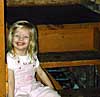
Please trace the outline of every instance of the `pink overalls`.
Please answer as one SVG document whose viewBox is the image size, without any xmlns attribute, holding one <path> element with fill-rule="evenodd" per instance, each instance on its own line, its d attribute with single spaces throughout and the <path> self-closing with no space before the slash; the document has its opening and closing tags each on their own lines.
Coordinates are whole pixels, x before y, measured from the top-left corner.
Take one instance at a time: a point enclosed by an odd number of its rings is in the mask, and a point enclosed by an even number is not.
<svg viewBox="0 0 100 97">
<path fill-rule="evenodd" d="M 45 86 L 39 82 L 37 81 L 36 81 L 35 77 L 35 73 L 39 65 L 39 62 L 36 56 L 35 55 L 35 60 L 32 61 L 34 62 L 30 62 L 30 60 L 29 56 L 19 56 L 18 58 L 14 58 L 11 54 L 8 53 L 7 56 L 7 60 L 8 68 L 14 70 L 15 80 L 15 97 L 61 97 L 57 92 L 47 86 Z"/>
</svg>

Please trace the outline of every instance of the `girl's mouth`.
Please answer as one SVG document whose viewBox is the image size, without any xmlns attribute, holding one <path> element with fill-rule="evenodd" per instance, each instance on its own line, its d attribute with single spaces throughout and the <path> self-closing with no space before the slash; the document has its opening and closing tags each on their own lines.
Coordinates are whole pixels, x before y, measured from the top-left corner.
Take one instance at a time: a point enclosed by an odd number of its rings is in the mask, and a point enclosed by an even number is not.
<svg viewBox="0 0 100 97">
<path fill-rule="evenodd" d="M 26 44 L 23 42 L 18 42 L 16 43 L 18 46 L 22 46 Z"/>
</svg>

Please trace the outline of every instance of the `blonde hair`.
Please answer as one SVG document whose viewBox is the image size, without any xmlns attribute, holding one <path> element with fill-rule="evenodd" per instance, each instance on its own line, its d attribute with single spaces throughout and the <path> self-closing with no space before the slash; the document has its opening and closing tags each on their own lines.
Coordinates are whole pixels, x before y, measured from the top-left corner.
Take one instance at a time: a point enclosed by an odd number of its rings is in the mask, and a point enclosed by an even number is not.
<svg viewBox="0 0 100 97">
<path fill-rule="evenodd" d="M 27 21 L 23 20 L 20 21 L 18 21 L 13 24 L 10 28 L 9 30 L 8 43 L 8 49 L 7 47 L 8 52 L 12 53 L 13 55 L 14 49 L 14 48 L 12 44 L 13 36 L 15 32 L 16 29 L 18 28 L 22 28 L 29 29 L 29 30 L 31 34 L 30 35 L 30 43 L 28 48 L 28 52 L 32 58 L 33 54 L 36 54 L 37 52 L 37 30 L 36 26 Z"/>
</svg>

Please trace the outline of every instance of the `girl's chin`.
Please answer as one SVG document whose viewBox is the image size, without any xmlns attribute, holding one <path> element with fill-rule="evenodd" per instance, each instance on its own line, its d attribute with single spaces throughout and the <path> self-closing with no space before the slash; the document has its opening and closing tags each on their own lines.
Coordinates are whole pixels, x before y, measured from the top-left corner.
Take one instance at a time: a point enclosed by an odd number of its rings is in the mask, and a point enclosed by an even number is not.
<svg viewBox="0 0 100 97">
<path fill-rule="evenodd" d="M 22 50 L 20 51 L 24 50 L 22 51 L 26 50 L 26 47 L 22 47 L 18 46 L 14 49 L 18 50 Z"/>
</svg>

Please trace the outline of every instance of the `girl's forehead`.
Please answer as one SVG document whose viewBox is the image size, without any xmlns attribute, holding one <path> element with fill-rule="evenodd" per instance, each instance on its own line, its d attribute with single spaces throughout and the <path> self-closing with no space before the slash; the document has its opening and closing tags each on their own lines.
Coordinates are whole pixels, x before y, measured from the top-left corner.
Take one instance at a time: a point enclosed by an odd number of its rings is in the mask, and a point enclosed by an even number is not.
<svg viewBox="0 0 100 97">
<path fill-rule="evenodd" d="M 19 33 L 30 34 L 31 30 L 30 32 L 30 29 L 26 28 L 22 27 L 24 28 L 17 28 L 15 31 L 15 33 Z"/>
</svg>

